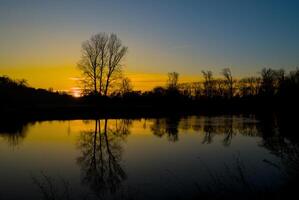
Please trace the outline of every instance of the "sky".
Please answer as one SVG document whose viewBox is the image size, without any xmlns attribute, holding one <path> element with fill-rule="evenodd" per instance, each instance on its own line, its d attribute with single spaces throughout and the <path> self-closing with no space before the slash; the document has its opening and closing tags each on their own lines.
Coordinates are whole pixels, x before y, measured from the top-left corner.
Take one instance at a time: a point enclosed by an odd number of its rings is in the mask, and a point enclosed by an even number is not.
<svg viewBox="0 0 299 200">
<path fill-rule="evenodd" d="M 6 75 L 16 78 L 25 78 L 32 87 L 53 88 L 57 90 L 70 90 L 78 87 L 77 78 L 81 75 L 76 67 L 81 55 L 81 43 L 97 32 L 116 33 L 129 50 L 124 62 L 125 66 L 125 74 L 133 81 L 135 89 L 147 90 L 156 85 L 163 85 L 167 77 L 168 72 L 175 71 L 179 73 L 182 82 L 199 79 L 202 70 L 212 70 L 216 76 L 220 74 L 222 68 L 230 67 L 235 77 L 255 75 L 264 67 L 279 68 L 290 70 L 299 66 L 299 1 L 283 0 L 151 0 L 111 0 L 107 1 L 97 0 L 50 0 L 0 0 L 0 75 Z"/>
</svg>

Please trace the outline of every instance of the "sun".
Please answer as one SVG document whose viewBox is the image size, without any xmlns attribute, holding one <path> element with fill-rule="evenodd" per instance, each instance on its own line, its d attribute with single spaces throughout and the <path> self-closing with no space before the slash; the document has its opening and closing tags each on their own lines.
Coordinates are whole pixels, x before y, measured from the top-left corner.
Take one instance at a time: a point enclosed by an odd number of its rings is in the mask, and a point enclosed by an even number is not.
<svg viewBox="0 0 299 200">
<path fill-rule="evenodd" d="M 73 97 L 74 96 L 76 98 L 78 98 L 82 96 L 81 88 L 75 87 L 71 89 L 71 93 Z"/>
<path fill-rule="evenodd" d="M 81 97 L 81 92 L 77 91 L 73 93 L 73 96 L 77 98 Z"/>
</svg>

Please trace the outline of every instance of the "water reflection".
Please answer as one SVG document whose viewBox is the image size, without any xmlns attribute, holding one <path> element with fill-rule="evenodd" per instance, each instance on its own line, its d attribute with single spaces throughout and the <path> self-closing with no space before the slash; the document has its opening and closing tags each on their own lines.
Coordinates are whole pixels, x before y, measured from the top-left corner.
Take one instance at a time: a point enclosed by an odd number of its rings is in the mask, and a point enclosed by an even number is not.
<svg viewBox="0 0 299 200">
<path fill-rule="evenodd" d="M 230 145 L 234 136 L 238 134 L 246 136 L 250 136 L 254 137 L 259 136 L 263 138 L 263 144 L 260 144 L 270 149 L 276 149 L 271 145 L 277 145 L 277 143 L 283 143 L 285 139 L 290 139 L 297 142 L 298 138 L 294 132 L 296 128 L 293 121 L 289 122 L 285 119 L 280 118 L 275 115 L 258 116 L 252 115 L 248 115 L 244 116 L 240 115 L 216 116 L 194 116 L 182 117 L 174 115 L 174 116 L 164 118 L 148 119 L 143 119 L 143 129 L 145 130 L 149 128 L 154 136 L 161 137 L 167 136 L 169 142 L 174 142 L 178 141 L 180 132 L 191 130 L 203 135 L 202 144 L 212 144 L 214 135 L 223 135 L 223 145 L 228 146 Z M 94 137 L 99 137 L 104 133 L 110 133 L 115 137 L 124 139 L 131 133 L 131 129 L 133 126 L 133 120 L 127 119 L 118 119 L 110 120 L 106 119 L 104 120 L 96 120 L 97 122 L 92 132 Z M 25 139 L 29 127 L 34 126 L 35 122 L 17 121 L 5 121 L 0 123 L 0 137 L 4 138 L 10 146 L 16 146 L 21 143 L 21 141 Z M 90 120 L 83 120 L 84 123 L 90 123 Z M 68 132 L 70 132 L 70 127 L 68 127 Z M 105 125 L 107 126 L 105 131 Z M 85 135 L 91 135 L 86 133 Z"/>
<path fill-rule="evenodd" d="M 80 157 L 76 160 L 81 167 L 83 179 L 82 180 L 83 183 L 88 185 L 97 196 L 100 197 L 104 194 L 103 193 L 108 191 L 114 194 L 120 186 L 122 181 L 126 178 L 126 174 L 121 165 L 122 153 L 122 144 L 126 137 L 130 132 L 129 127 L 132 123 L 128 120 L 110 120 L 107 119 L 103 120 L 97 120 L 93 121 L 94 125 L 94 130 L 84 131 L 80 134 L 80 137 L 78 141 L 78 148 L 80 149 L 81 153 Z"/>
<path fill-rule="evenodd" d="M 272 115 L 267 118 L 263 118 L 263 121 L 268 122 L 262 124 L 259 127 L 259 131 L 263 133 L 262 135 L 263 139 L 260 145 L 265 148 L 269 150 L 272 154 L 280 158 L 282 165 L 278 165 L 268 160 L 263 160 L 268 164 L 273 167 L 278 168 L 281 172 L 285 174 L 285 179 L 287 179 L 284 189 L 290 196 L 298 183 L 299 173 L 299 148 L 298 137 L 299 139 L 297 124 L 298 122 L 296 118 L 281 118 L 280 116 Z"/>
<path fill-rule="evenodd" d="M 29 127 L 35 124 L 33 123 L 35 122 L 29 122 L 18 120 L 14 120 L 16 121 L 4 121 L 0 122 L 0 137 L 4 138 L 10 146 L 14 147 L 19 145 L 25 138 Z"/>
<path fill-rule="evenodd" d="M 263 138 L 273 135 L 273 127 L 277 127 L 272 120 L 268 120 L 262 121 L 258 124 L 255 116 L 251 115 L 244 118 L 241 116 L 224 116 L 220 117 L 202 116 L 197 116 L 181 117 L 176 115 L 169 117 L 144 120 L 143 129 L 145 130 L 149 127 L 154 136 L 161 137 L 166 136 L 170 142 L 175 142 L 179 140 L 179 134 L 180 130 L 192 130 L 204 135 L 202 142 L 204 144 L 209 144 L 213 142 L 214 135 L 224 135 L 223 142 L 224 145 L 229 146 L 234 135 L 239 134 L 250 136 L 256 136 L 262 134 Z M 35 122 L 17 121 L 4 122 L 0 124 L 0 136 L 7 139 L 10 144 L 15 146 L 18 145 L 21 140 L 25 138 L 28 127 L 34 126 Z M 125 138 L 131 131 L 130 129 L 133 125 L 133 120 L 127 119 L 122 119 L 116 120 L 107 120 L 109 121 L 113 121 L 113 127 L 105 131 L 113 132 L 114 135 Z M 84 123 L 90 123 L 90 120 L 83 120 Z M 99 122 L 97 126 L 102 125 Z M 70 126 L 67 131 L 70 132 Z M 95 127 L 98 129 L 101 127 Z"/>
<path fill-rule="evenodd" d="M 231 177 L 238 181 L 242 180 L 246 187 L 255 188 L 250 184 L 252 180 L 242 179 L 244 169 L 251 167 L 241 163 L 243 158 L 245 160 L 249 158 L 262 165 L 257 164 L 257 171 L 261 174 L 265 174 L 266 178 L 274 178 L 265 173 L 273 169 L 283 174 L 282 185 L 275 193 L 282 191 L 286 194 L 292 194 L 293 188 L 298 183 L 299 150 L 296 120 L 291 121 L 287 118 L 275 115 L 260 116 L 250 115 L 202 116 L 174 116 L 162 118 L 132 120 L 128 119 L 106 119 L 59 122 L 59 128 L 53 128 L 48 132 L 50 128 L 56 126 L 58 122 L 49 123 L 13 122 L 0 123 L 0 137 L 4 143 L 14 147 L 21 146 L 32 148 L 25 157 L 23 165 L 30 155 L 35 158 L 37 152 L 48 148 L 52 148 L 48 153 L 58 157 L 65 151 L 69 150 L 71 153 L 61 156 L 61 160 L 66 159 L 76 161 L 67 167 L 56 163 L 57 168 L 67 169 L 79 167 L 80 173 L 80 181 L 83 186 L 89 188 L 96 198 L 102 199 L 108 196 L 123 192 L 129 186 L 139 186 L 139 181 L 147 177 L 158 187 L 167 184 L 161 180 L 153 180 L 155 176 L 159 177 L 164 170 L 173 167 L 175 176 L 178 173 L 192 183 L 188 187 L 194 187 L 193 182 L 200 182 L 206 186 L 210 182 L 203 179 L 217 179 L 220 185 L 228 185 Z M 209 174 L 197 169 L 204 164 L 197 161 L 199 153 L 212 167 L 208 166 L 208 170 L 213 177 L 207 178 Z M 223 154 L 231 154 L 236 146 L 242 151 L 237 161 L 225 160 L 229 157 Z M 70 140 L 73 136 L 77 146 L 70 145 L 59 149 L 59 142 Z M 218 170 L 228 176 L 227 180 L 220 180 L 222 176 L 216 176 L 213 170 Z M 13 162 L 6 168 L 0 168 L 9 171 L 11 166 L 17 168 L 19 164 Z M 43 142 L 52 140 L 54 136 L 60 137 L 45 147 Z M 11 156 L 8 161 L 14 160 L 11 152 L 2 146 L 7 155 Z M 38 163 L 43 163 L 42 158 L 29 166 L 31 169 Z M 175 195 L 177 191 L 174 187 L 170 186 L 169 190 Z M 54 163 L 46 165 L 49 169 L 55 168 Z M 196 194 L 203 195 L 199 191 L 195 190 Z M 72 159 L 66 155 L 75 155 Z M 139 163 L 130 165 L 130 161 Z M 44 140 L 37 140 L 42 135 Z M 62 133 L 54 133 L 60 129 Z M 76 153 L 72 152 L 72 148 L 76 149 Z M 153 189 L 153 193 L 157 193 L 157 189 Z M 213 184 L 214 190 L 218 188 Z M 148 137 L 142 137 L 143 133 Z M 149 173 L 153 168 L 153 174 Z M 234 191 L 231 187 L 228 191 Z M 30 136 L 35 134 L 35 138 Z M 237 170 L 232 170 L 232 166 Z M 29 143 L 33 141 L 37 143 Z"/>
<path fill-rule="evenodd" d="M 178 116 L 174 116 L 174 117 L 154 119 L 152 124 L 150 128 L 153 134 L 159 137 L 166 135 L 168 136 L 169 141 L 175 142 L 179 140 L 178 133 L 179 133 L 178 128 L 180 122 L 180 118 Z"/>
</svg>

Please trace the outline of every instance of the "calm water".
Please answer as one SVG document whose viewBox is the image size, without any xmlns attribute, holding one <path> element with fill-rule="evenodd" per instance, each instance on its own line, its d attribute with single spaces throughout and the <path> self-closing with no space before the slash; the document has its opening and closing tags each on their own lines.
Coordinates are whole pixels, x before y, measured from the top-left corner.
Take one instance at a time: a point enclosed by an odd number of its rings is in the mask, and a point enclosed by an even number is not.
<svg viewBox="0 0 299 200">
<path fill-rule="evenodd" d="M 169 198 L 182 199 L 195 198 L 203 194 L 223 191 L 249 193 L 257 190 L 278 191 L 291 181 L 298 163 L 298 144 L 283 133 L 284 129 L 275 117 L 266 120 L 260 119 L 252 115 L 234 115 L 232 116 L 196 116 L 130 120 L 126 119 L 81 120 L 59 121 L 46 121 L 30 123 L 12 122 L 1 124 L 0 131 L 0 199 L 42 199 L 46 196 L 56 195 L 54 199 L 65 198 L 69 194 L 72 199 L 121 198 L 148 199 L 165 199 Z"/>
</svg>

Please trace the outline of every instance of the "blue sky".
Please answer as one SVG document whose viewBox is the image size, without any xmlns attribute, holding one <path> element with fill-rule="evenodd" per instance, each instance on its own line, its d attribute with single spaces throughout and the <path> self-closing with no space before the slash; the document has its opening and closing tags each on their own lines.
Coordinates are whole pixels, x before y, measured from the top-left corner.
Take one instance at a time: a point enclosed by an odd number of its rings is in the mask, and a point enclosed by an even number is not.
<svg viewBox="0 0 299 200">
<path fill-rule="evenodd" d="M 101 32 L 115 32 L 129 48 L 129 53 L 126 59 L 127 70 L 154 73 L 165 73 L 169 71 L 177 71 L 181 73 L 190 74 L 200 73 L 204 68 L 219 72 L 222 68 L 230 66 L 236 74 L 243 75 L 255 73 L 264 67 L 292 69 L 299 65 L 299 1 L 281 0 L 230 0 L 200 1 L 183 0 L 113 1 L 90 0 L 82 1 L 71 1 L 63 0 L 52 1 L 34 0 L 6 1 L 0 0 L 0 25 L 1 29 L 0 40 L 0 68 L 38 66 L 42 67 L 75 66 L 80 56 L 80 44 L 94 33 Z"/>
</svg>

